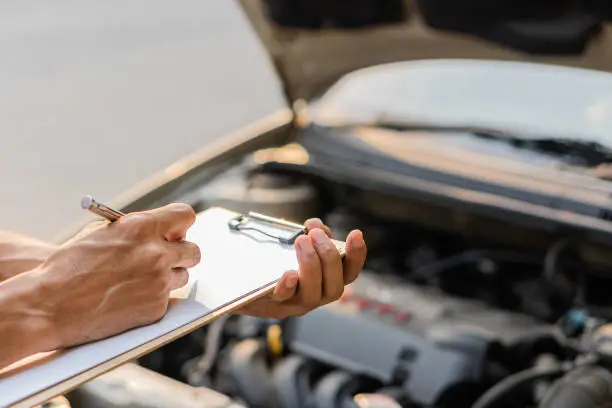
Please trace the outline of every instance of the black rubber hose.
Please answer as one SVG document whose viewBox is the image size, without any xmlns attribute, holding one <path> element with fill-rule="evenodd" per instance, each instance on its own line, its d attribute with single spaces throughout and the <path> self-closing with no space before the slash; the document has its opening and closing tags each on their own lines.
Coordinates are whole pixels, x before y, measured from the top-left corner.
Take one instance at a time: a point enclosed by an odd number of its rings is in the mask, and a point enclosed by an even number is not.
<svg viewBox="0 0 612 408">
<path fill-rule="evenodd" d="M 567 371 L 559 365 L 544 369 L 539 367 L 532 368 L 511 375 L 498 383 L 486 392 L 473 404 L 472 408 L 491 408 L 504 407 L 515 398 L 516 393 L 527 387 L 533 386 L 536 381 L 543 380 L 554 380 L 564 375 Z"/>
<path fill-rule="evenodd" d="M 267 360 L 266 352 L 267 348 L 264 342 L 254 339 L 248 339 L 239 342 L 228 352 L 227 365 L 228 372 L 238 393 L 247 403 L 251 408 L 269 408 L 278 406 L 273 383 L 271 379 L 271 372 Z"/>
<path fill-rule="evenodd" d="M 362 392 L 367 391 L 367 386 L 360 377 L 351 374 L 346 372 L 337 370 L 329 373 L 321 379 L 314 389 L 314 393 L 315 407 L 320 408 L 355 408 L 357 407 L 353 399 L 354 395 L 358 392 Z"/>
<path fill-rule="evenodd" d="M 204 347 L 204 354 L 192 364 L 186 365 L 184 374 L 188 380 L 188 384 L 195 386 L 201 386 L 205 385 L 204 380 L 216 362 L 220 350 L 222 346 L 222 342 L 225 326 L 231 316 L 225 315 L 214 321 L 210 326 L 206 334 Z"/>
<path fill-rule="evenodd" d="M 313 406 L 312 400 L 313 396 L 311 380 L 314 373 L 314 364 L 301 356 L 291 355 L 278 363 L 274 368 L 273 377 L 277 392 L 277 397 L 281 408 L 308 408 Z"/>
<path fill-rule="evenodd" d="M 549 391 L 545 396 L 539 406 L 539 408 L 608 408 L 612 407 L 612 373 L 604 368 L 595 366 L 585 366 L 573 370 L 557 382 Z"/>
</svg>

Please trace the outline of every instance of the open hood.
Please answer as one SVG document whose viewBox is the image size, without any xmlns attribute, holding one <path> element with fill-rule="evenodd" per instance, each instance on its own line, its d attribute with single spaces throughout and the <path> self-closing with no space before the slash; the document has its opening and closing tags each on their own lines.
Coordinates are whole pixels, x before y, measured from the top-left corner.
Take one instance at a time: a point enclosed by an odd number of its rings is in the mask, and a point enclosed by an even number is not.
<svg viewBox="0 0 612 408">
<path fill-rule="evenodd" d="M 554 0 L 328 0 L 239 0 L 255 30 L 266 48 L 285 87 L 285 92 L 290 103 L 303 99 L 311 99 L 344 74 L 364 67 L 403 60 L 446 58 L 509 60 L 537 62 L 612 71 L 612 26 L 607 22 L 612 16 L 612 3 L 608 0 L 582 0 L 578 7 L 576 1 Z"/>
</svg>

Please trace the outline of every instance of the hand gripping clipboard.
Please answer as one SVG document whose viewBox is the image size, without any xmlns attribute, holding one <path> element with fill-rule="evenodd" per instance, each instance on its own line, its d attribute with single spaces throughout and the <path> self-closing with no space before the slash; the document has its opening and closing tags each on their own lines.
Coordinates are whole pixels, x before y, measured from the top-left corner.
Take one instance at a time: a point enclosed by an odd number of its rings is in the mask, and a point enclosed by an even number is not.
<svg viewBox="0 0 612 408">
<path fill-rule="evenodd" d="M 215 207 L 199 213 L 194 224 L 187 233 L 186 239 L 199 245 L 202 252 L 202 262 L 189 271 L 189 283 L 184 287 L 171 293 L 171 300 L 167 313 L 159 322 L 131 330 L 109 338 L 69 349 L 33 357 L 0 371 L 0 407 L 29 407 L 40 404 L 56 396 L 67 392 L 122 364 L 132 361 L 209 323 L 221 316 L 236 311 L 247 304 L 270 293 L 286 271 L 299 269 L 293 244 L 296 238 L 308 231 L 301 225 L 256 213 L 240 214 L 223 208 Z M 345 242 L 333 241 L 341 255 L 345 253 Z"/>
</svg>

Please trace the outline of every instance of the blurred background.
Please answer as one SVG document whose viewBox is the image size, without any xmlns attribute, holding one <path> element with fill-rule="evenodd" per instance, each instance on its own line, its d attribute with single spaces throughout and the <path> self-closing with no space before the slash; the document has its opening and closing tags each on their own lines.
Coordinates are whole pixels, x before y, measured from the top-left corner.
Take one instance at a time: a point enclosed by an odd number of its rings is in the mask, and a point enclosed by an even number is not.
<svg viewBox="0 0 612 408">
<path fill-rule="evenodd" d="M 301 316 L 279 320 L 227 315 L 139 359 L 138 364 L 88 383 L 77 392 L 75 407 L 192 407 L 215 390 L 251 408 L 356 407 L 355 395 L 373 392 L 407 408 L 602 407 L 612 399 L 612 274 L 612 80 L 612 8 L 609 0 L 288 0 L 162 1 L 161 0 L 0 2 L 0 184 L 0 227 L 52 240 L 93 216 L 79 208 L 83 194 L 111 203 L 156 174 L 177 175 L 173 164 L 286 107 L 285 98 L 293 103 L 292 128 L 285 122 L 261 140 L 201 168 L 132 203 L 132 210 L 170 201 L 186 201 L 198 211 L 215 205 L 298 220 L 318 215 L 340 238 L 356 227 L 365 231 L 369 256 L 361 274 L 340 300 Z M 275 72 L 285 79 L 282 88 Z"/>
<path fill-rule="evenodd" d="M 212 141 L 284 107 L 282 94 L 267 56 L 238 4 L 233 1 L 182 0 L 178 2 L 155 0 L 108 1 L 76 0 L 41 1 L 0 2 L 0 184 L 3 189 L 0 202 L 0 227 L 51 240 L 68 227 L 92 216 L 81 210 L 79 203 L 83 194 L 92 194 L 104 202 L 109 200 L 189 153 L 205 147 Z"/>
</svg>

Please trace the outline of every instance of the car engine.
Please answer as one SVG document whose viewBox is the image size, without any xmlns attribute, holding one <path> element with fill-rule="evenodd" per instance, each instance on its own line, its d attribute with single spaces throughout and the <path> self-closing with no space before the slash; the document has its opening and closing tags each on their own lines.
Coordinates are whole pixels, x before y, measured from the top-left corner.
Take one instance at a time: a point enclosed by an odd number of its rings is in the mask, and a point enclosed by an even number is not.
<svg viewBox="0 0 612 408">
<path fill-rule="evenodd" d="M 218 168 L 202 187 L 187 189 L 177 197 L 199 210 L 218 205 L 237 211 L 255 211 L 297 221 L 318 215 L 340 238 L 353 228 L 362 229 L 368 246 L 368 261 L 360 277 L 347 287 L 341 299 L 305 315 L 279 320 L 229 315 L 140 359 L 138 365 L 198 389 L 205 387 L 230 397 L 235 405 L 258 408 L 408 407 L 412 408 L 571 407 L 602 407 L 612 404 L 612 373 L 610 369 L 612 325 L 608 325 L 610 299 L 605 288 L 611 279 L 584 259 L 572 239 L 559 240 L 547 247 L 531 246 L 529 237 L 517 227 L 513 234 L 492 224 L 477 224 L 466 214 L 454 213 L 449 209 L 432 215 L 430 207 L 355 187 L 337 184 L 322 177 L 288 170 L 271 170 L 263 165 L 279 155 L 292 155 L 290 162 L 300 163 L 299 148 L 258 150 L 237 164 Z M 461 224 L 460 233 L 444 224 Z"/>
</svg>

